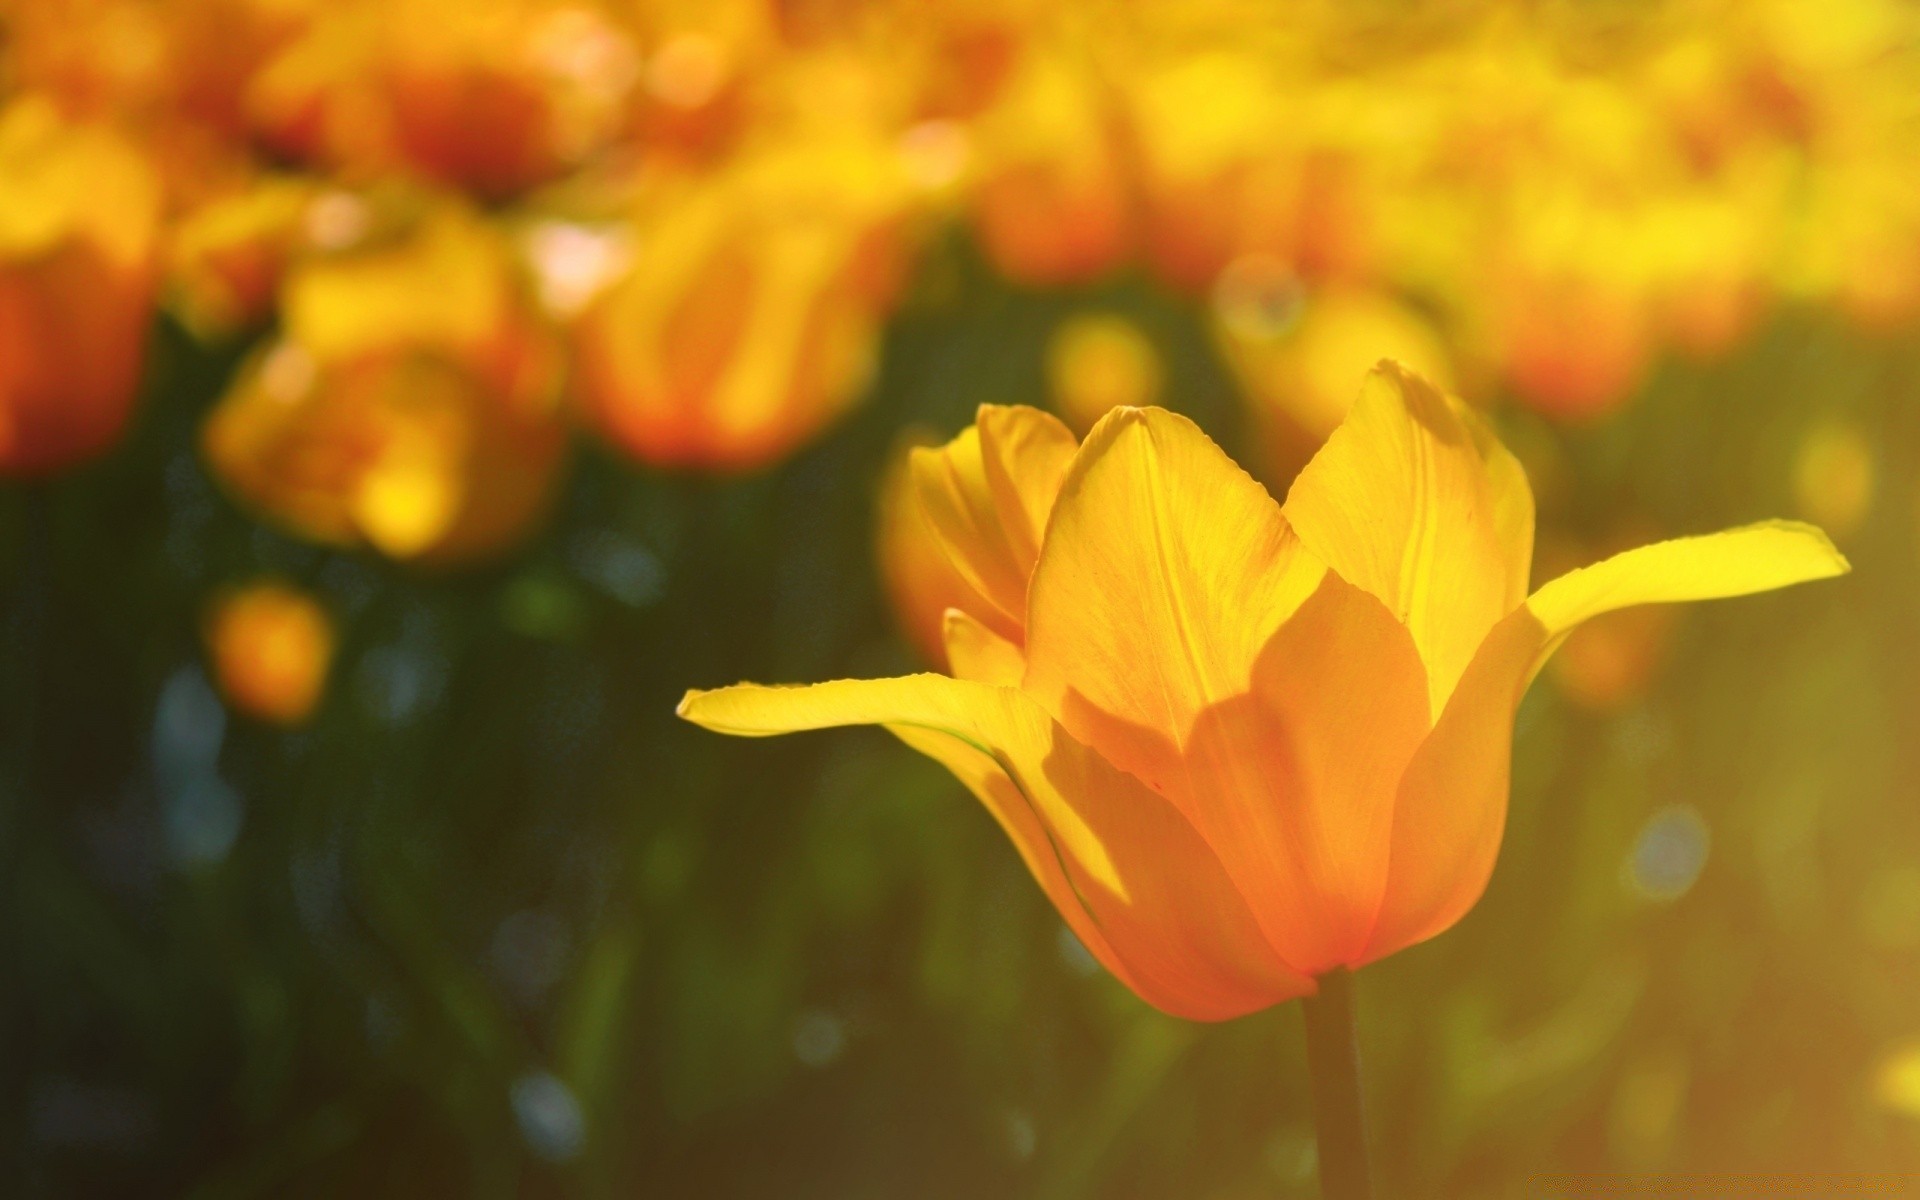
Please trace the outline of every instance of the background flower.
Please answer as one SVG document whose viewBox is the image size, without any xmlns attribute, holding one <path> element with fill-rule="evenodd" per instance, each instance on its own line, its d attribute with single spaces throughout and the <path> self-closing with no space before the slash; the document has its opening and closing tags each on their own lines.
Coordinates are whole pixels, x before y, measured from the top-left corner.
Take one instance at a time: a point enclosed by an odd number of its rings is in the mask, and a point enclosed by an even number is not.
<svg viewBox="0 0 1920 1200">
<path fill-rule="evenodd" d="M 1296 1039 L 1260 1019 L 1190 1031 L 1133 998 L 1063 925 L 1002 834 L 940 767 L 879 735 L 784 739 L 747 755 L 669 715 L 686 682 L 905 675 L 944 655 L 943 610 L 971 590 L 899 501 L 901 442 L 943 445 L 985 405 L 1047 404 L 1074 430 L 1146 380 L 1280 498 L 1383 354 L 1419 363 L 1495 425 L 1536 487 L 1544 577 L 1621 548 L 1785 514 L 1828 525 L 1857 574 L 1757 603 L 1704 607 L 1663 627 L 1588 625 L 1519 710 L 1508 840 L 1481 902 L 1446 935 L 1369 967 L 1362 1019 L 1391 1195 L 1501 1195 L 1541 1172 L 1898 1171 L 1917 1146 L 1909 1074 L 1919 938 L 1912 629 L 1920 542 L 1913 322 L 1920 294 L 1915 15 L 1897 0 L 1395 5 L 601 0 L 13 0 L 0 18 L 0 448 L 0 518 L 0 943 L 7 948 L 0 1158 L 27 1192 L 701 1194 L 1312 1195 Z M 300 589 L 326 612 L 336 644 L 322 699 L 296 727 L 245 717 L 205 643 L 207 614 L 230 585 L 263 578 Z M 57 428 L 18 442 L 12 416 Z"/>
</svg>

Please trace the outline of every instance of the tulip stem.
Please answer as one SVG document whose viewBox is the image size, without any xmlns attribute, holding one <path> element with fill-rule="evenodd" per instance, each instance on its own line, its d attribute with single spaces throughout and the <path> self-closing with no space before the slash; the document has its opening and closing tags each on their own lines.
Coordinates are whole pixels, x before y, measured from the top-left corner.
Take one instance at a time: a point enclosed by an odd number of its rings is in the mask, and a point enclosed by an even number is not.
<svg viewBox="0 0 1920 1200">
<path fill-rule="evenodd" d="M 1315 1117 L 1322 1200 L 1371 1200 L 1372 1190 L 1355 1030 L 1352 975 L 1348 970 L 1338 969 L 1318 977 L 1319 994 L 1303 999 L 1310 1080 Z"/>
</svg>

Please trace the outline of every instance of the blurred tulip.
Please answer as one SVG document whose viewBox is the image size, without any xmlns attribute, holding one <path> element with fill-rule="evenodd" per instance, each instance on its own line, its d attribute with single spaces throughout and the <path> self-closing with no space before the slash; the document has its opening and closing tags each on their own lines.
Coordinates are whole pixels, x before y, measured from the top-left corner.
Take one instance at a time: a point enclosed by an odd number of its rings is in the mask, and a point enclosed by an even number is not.
<svg viewBox="0 0 1920 1200">
<path fill-rule="evenodd" d="M 1632 395 L 1647 370 L 1653 350 L 1645 307 L 1636 295 L 1601 279 L 1565 275 L 1557 277 L 1515 276 L 1498 285 L 1494 316 L 1499 366 L 1521 400 L 1546 416 L 1573 423 L 1596 419 Z"/>
<path fill-rule="evenodd" d="M 900 222 L 907 189 L 897 155 L 850 137 L 765 151 L 710 178 L 666 185 L 637 218 L 632 269 L 587 308 L 574 326 L 580 400 L 589 423 L 630 454 L 647 464 L 738 470 L 758 468 L 793 450 L 855 401 L 872 374 L 882 320 L 898 283 Z"/>
<path fill-rule="evenodd" d="M 1641 607 L 1604 614 L 1573 632 L 1552 661 L 1554 683 L 1571 702 L 1588 711 L 1604 714 L 1621 712 L 1643 697 L 1665 658 L 1675 618 L 1670 610 L 1654 607 Z"/>
<path fill-rule="evenodd" d="M 1920 1119 L 1920 1039 L 1909 1039 L 1886 1049 L 1875 1072 L 1874 1089 L 1876 1098 L 1885 1108 L 1909 1118 Z"/>
<path fill-rule="evenodd" d="M 271 314 L 281 280 L 299 242 L 317 190 L 310 182 L 292 177 L 267 176 L 234 193 L 222 195 L 193 210 L 175 226 L 169 243 L 172 302 L 187 325 L 206 337 L 261 323 Z"/>
<path fill-rule="evenodd" d="M 401 168 L 490 199 L 507 197 L 553 179 L 608 143 L 621 128 L 640 69 L 637 50 L 614 19 L 595 5 L 561 0 L 485 0 L 451 4 L 445 0 L 396 0 L 384 4 L 348 3 L 326 12 L 255 74 L 246 100 L 251 119 L 266 140 L 286 155 L 362 174 Z"/>
<path fill-rule="evenodd" d="M 1311 296 L 1298 305 L 1298 314 L 1277 330 L 1228 307 L 1236 300 L 1218 288 L 1216 338 L 1250 399 L 1266 439 L 1268 455 L 1278 477 L 1289 477 L 1344 419 L 1369 372 L 1384 354 L 1448 389 L 1454 381 L 1444 341 L 1427 318 L 1389 296 L 1375 292 L 1336 287 Z"/>
<path fill-rule="evenodd" d="M 137 392 L 151 310 L 160 199 L 157 180 L 134 149 L 103 127 L 65 122 L 43 99 L 24 97 L 0 112 L 0 475 L 45 475 L 99 455 L 120 438 Z"/>
<path fill-rule="evenodd" d="M 644 59 L 637 96 L 637 128 L 643 143 L 656 155 L 678 156 L 693 161 L 712 160 L 731 148 L 749 121 L 746 96 L 750 61 L 762 47 L 770 50 L 771 33 L 740 4 L 716 4 L 702 10 L 691 7 L 683 13 L 671 13 Z"/>
<path fill-rule="evenodd" d="M 1176 286 L 1197 292 L 1208 286 L 1236 253 L 1262 251 L 1279 254 L 1293 266 L 1290 209 L 1296 198 L 1293 156 L 1280 149 L 1287 145 L 1286 96 L 1261 59 L 1251 54 L 1219 52 L 1182 57 L 1147 70 L 1130 88 L 1147 224 L 1147 254 L 1160 274 Z M 1267 237 L 1251 237 L 1252 229 L 1267 225 Z M 1287 234 L 1273 235 L 1273 226 L 1289 226 Z"/>
<path fill-rule="evenodd" d="M 288 726 L 301 724 L 312 714 L 324 690 L 334 648 L 334 625 L 323 607 L 307 592 L 281 583 L 252 583 L 216 600 L 207 619 L 206 638 L 219 687 L 233 708 L 261 720 Z"/>
<path fill-rule="evenodd" d="M 1052 401 L 1071 426 L 1084 432 L 1114 407 L 1138 407 L 1153 404 L 1159 397 L 1164 376 L 1160 356 L 1148 336 L 1132 321 L 1116 314 L 1080 314 L 1062 323 L 1052 335 L 1047 350 L 1046 367 Z"/>
<path fill-rule="evenodd" d="M 1646 236 L 1660 262 L 1653 301 L 1656 321 L 1680 350 L 1699 360 L 1712 360 L 1731 352 L 1756 323 L 1768 296 L 1762 257 L 1765 239 L 1758 226 L 1766 219 L 1763 199 L 1730 189 L 1731 195 L 1670 201 L 1662 205 Z"/>
<path fill-rule="evenodd" d="M 1540 664 L 1582 621 L 1627 606 L 1751 593 L 1845 572 L 1847 564 L 1815 528 L 1778 522 L 1643 547 L 1526 592 L 1533 542 L 1533 500 L 1520 467 L 1473 412 L 1397 366 L 1386 363 L 1280 507 L 1189 421 L 1158 409 L 1116 409 L 1074 450 L 1051 419 L 1030 409 L 989 410 L 943 453 L 926 451 L 934 532 L 976 595 L 947 612 L 946 647 L 954 675 L 687 693 L 679 713 L 715 731 L 754 736 L 848 724 L 881 724 L 958 775 L 1000 821 L 1073 932 L 1105 966 L 1151 1004 L 1190 1019 L 1223 1019 L 1316 991 L 1316 976 L 1366 964 L 1446 930 L 1476 902 L 1502 837 L 1514 709 Z"/>
<path fill-rule="evenodd" d="M 1856 531 L 1870 512 L 1876 488 L 1875 453 L 1859 427 L 1846 422 L 1830 421 L 1817 425 L 1804 436 L 1796 452 L 1792 473 L 1792 488 L 1799 514 L 1832 529 L 1842 539 Z"/>
<path fill-rule="evenodd" d="M 566 445 L 559 405 L 560 363 L 552 336 L 535 317 L 499 237 L 458 206 L 442 205 L 387 241 L 298 264 L 283 288 L 283 337 L 255 357 L 208 420 L 203 445 L 216 471 L 239 496 L 303 536 L 342 545 L 365 543 L 399 559 L 448 562 L 494 553 L 521 536 L 545 507 Z"/>
<path fill-rule="evenodd" d="M 1131 202 L 1100 80 L 1062 58 L 1035 55 L 1021 68 L 999 99 L 975 124 L 978 180 L 974 189 L 973 219 L 988 257 L 1001 272 L 1017 282 L 1040 285 L 1077 283 L 1096 278 L 1114 268 L 1130 249 Z"/>
</svg>

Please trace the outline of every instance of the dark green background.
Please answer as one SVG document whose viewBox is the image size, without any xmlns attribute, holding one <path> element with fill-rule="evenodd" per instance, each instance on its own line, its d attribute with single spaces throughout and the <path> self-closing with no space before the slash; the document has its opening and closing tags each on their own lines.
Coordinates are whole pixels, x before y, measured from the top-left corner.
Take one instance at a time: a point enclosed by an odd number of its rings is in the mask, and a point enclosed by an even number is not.
<svg viewBox="0 0 1920 1200">
<path fill-rule="evenodd" d="M 906 426 L 954 431 L 980 401 L 1039 402 L 1045 337 L 1062 317 L 1094 307 L 1137 315 L 1169 360 L 1168 400 L 1248 455 L 1238 402 L 1189 306 L 1127 281 L 1086 295 L 1011 292 L 956 244 L 933 254 L 888 336 L 880 381 L 865 406 L 783 466 L 747 479 L 654 474 L 583 443 L 559 509 L 527 545 L 492 567 L 440 576 L 300 544 L 261 527 L 225 499 L 194 453 L 196 427 L 239 352 L 156 331 L 149 392 L 128 439 L 109 459 L 38 488 L 0 488 L 0 703 L 0 1194 L 27 1196 L 1255 1197 L 1315 1194 L 1297 1008 L 1204 1027 L 1164 1019 L 1091 967 L 987 817 L 943 772 L 875 730 L 737 742 L 677 722 L 671 708 L 685 687 L 914 670 L 880 597 L 871 545 L 876 480 Z M 1846 580 L 1689 611 L 1645 701 L 1607 719 L 1573 710 L 1543 679 L 1521 712 L 1510 836 L 1485 901 L 1453 931 L 1360 974 L 1361 1034 L 1387 1196 L 1553 1196 L 1538 1172 L 1920 1171 L 1920 1126 L 1875 1101 L 1872 1079 L 1888 1049 L 1920 1031 L 1920 645 L 1919 361 L 1912 345 L 1868 338 L 1817 314 L 1785 313 L 1729 363 L 1666 366 L 1629 408 L 1601 426 L 1567 432 L 1507 409 L 1501 420 L 1522 447 L 1557 446 L 1569 472 L 1542 525 L 1601 537 L 1625 520 L 1680 534 L 1791 513 L 1790 462 L 1818 420 L 1857 421 L 1877 451 L 1879 487 Z M 210 591 L 264 572 L 304 582 L 336 612 L 342 645 L 322 711 L 292 734 L 224 715 L 205 680 L 198 625 Z"/>
</svg>

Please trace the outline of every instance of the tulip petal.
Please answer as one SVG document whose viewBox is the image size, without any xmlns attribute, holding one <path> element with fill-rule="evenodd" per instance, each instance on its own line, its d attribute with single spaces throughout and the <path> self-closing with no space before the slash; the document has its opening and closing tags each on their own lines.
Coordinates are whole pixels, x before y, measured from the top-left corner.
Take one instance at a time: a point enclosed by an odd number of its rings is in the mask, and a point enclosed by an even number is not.
<svg viewBox="0 0 1920 1200">
<path fill-rule="evenodd" d="M 883 583 L 900 626 L 923 657 L 940 670 L 947 670 L 944 627 L 946 610 L 957 605 L 975 604 L 973 588 L 955 572 L 916 495 L 910 463 L 911 445 L 903 445 L 885 471 L 878 499 L 876 552 Z"/>
<path fill-rule="evenodd" d="M 1045 411 L 1025 406 L 980 405 L 975 422 L 981 436 L 986 478 L 1009 543 L 1029 574 L 1037 558 L 1048 519 L 1078 448 L 1078 439 L 1059 418 Z M 1024 579 L 1021 608 L 1024 616 Z"/>
<path fill-rule="evenodd" d="M 1026 687 L 1078 738 L 1098 748 L 1110 761 L 1159 788 L 1184 768 L 1180 757 L 1202 710 L 1248 692 L 1255 660 L 1274 632 L 1316 587 L 1325 568 L 1303 551 L 1271 497 L 1188 419 L 1159 409 L 1120 408 L 1105 416 L 1088 436 L 1060 493 L 1029 590 Z"/>
<path fill-rule="evenodd" d="M 1294 482 L 1284 512 L 1305 546 L 1344 578 L 1377 596 L 1412 632 L 1428 670 L 1431 710 L 1436 718 L 1488 631 L 1524 598 L 1531 557 L 1534 505 L 1523 471 L 1475 413 L 1393 362 L 1384 362 L 1371 373 L 1350 414 Z"/>
<path fill-rule="evenodd" d="M 1283 965 L 1267 943 L 1243 900 L 1200 837 L 1169 803 L 1077 741 L 1021 692 L 931 674 L 896 679 L 841 681 L 794 689 L 747 685 L 686 695 L 679 714 L 710 729 L 749 737 L 852 724 L 880 724 L 952 770 L 995 816 L 1073 932 L 1105 966 L 1151 1004 L 1175 1015 L 1201 1020 L 1226 1019 L 1313 991 L 1312 981 Z"/>
<path fill-rule="evenodd" d="M 1318 589 L 1272 638 L 1256 664 L 1251 694 L 1211 707 L 1199 718 L 1185 759 L 1186 771 L 1169 782 L 1168 794 L 1192 819 L 1247 898 L 1269 941 L 1294 968 L 1315 975 L 1353 962 L 1365 945 L 1384 893 L 1396 793 L 1409 761 L 1429 731 L 1426 673 L 1411 636 L 1378 599 L 1327 571 Z"/>
<path fill-rule="evenodd" d="M 1705 536 L 1677 539 L 1631 550 L 1552 581 L 1499 624 L 1480 649 L 1402 781 L 1394 819 L 1390 876 L 1379 922 L 1362 961 L 1372 961 L 1446 930 L 1472 906 L 1484 889 L 1498 851 L 1507 805 L 1513 715 L 1527 686 L 1553 649 L 1580 623 L 1609 611 L 1643 604 L 1711 599 L 1749 594 L 1846 573 L 1851 567 L 1819 529 L 1799 523 L 1774 521 Z"/>
<path fill-rule="evenodd" d="M 1712 599 L 1744 595 L 1845 574 L 1851 567 L 1821 529 L 1801 522 L 1769 521 L 1713 534 L 1669 540 L 1633 549 L 1562 576 L 1540 587 L 1526 605 L 1557 640 L 1582 622 L 1604 612 L 1644 604 Z"/>
<path fill-rule="evenodd" d="M 1018 687 L 1025 670 L 1025 659 L 1020 647 L 1002 637 L 987 626 L 961 609 L 949 608 L 944 615 L 944 647 L 951 673 L 955 678 L 1005 687 Z"/>
<path fill-rule="evenodd" d="M 915 449 L 910 460 L 915 494 L 952 567 L 978 596 L 976 615 L 1006 637 L 1018 641 L 1024 624 L 1028 581 L 1037 558 L 1041 533 L 1077 446 L 1071 432 L 1053 415 L 1027 407 L 981 406 L 976 422 L 943 447 Z"/>
</svg>

